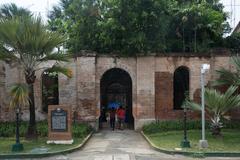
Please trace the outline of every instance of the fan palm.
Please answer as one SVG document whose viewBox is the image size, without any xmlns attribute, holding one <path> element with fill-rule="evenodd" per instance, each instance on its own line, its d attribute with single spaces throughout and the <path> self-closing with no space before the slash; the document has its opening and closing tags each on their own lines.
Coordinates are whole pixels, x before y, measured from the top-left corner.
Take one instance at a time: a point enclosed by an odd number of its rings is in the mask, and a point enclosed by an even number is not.
<svg viewBox="0 0 240 160">
<path fill-rule="evenodd" d="M 212 134 L 215 135 L 220 135 L 221 133 L 222 124 L 221 120 L 223 117 L 229 110 L 240 106 L 240 95 L 236 95 L 235 93 L 238 87 L 234 86 L 230 86 L 224 94 L 223 92 L 223 94 L 214 89 L 206 89 L 204 96 L 205 98 L 205 102 L 207 113 L 210 114 L 211 120 L 211 124 Z M 190 109 L 197 110 L 201 111 L 201 105 L 193 102 L 188 101 L 187 104 L 187 105 Z"/>
<path fill-rule="evenodd" d="M 0 18 L 7 19 L 11 19 L 15 17 L 19 17 L 28 16 L 30 17 L 32 15 L 30 11 L 29 10 L 24 8 L 18 7 L 13 3 L 9 4 L 5 4 L 0 7 Z"/>
<path fill-rule="evenodd" d="M 49 69 L 52 71 L 56 71 L 61 72 L 67 76 L 71 76 L 71 73 L 68 69 L 60 67 L 59 62 L 68 61 L 68 55 L 60 52 L 59 51 L 55 52 L 55 48 L 61 46 L 65 40 L 64 37 L 55 32 L 48 31 L 46 26 L 44 26 L 40 17 L 23 17 L 19 18 L 17 17 L 10 19 L 0 19 L 0 58 L 6 62 L 12 65 L 14 64 L 22 67 L 24 71 L 26 83 L 28 84 L 29 88 L 29 103 L 30 117 L 27 136 L 29 138 L 37 136 L 36 131 L 35 110 L 33 85 L 36 79 L 35 72 L 41 69 L 47 69 L 44 64 L 49 61 L 55 61 L 56 63 Z"/>
<path fill-rule="evenodd" d="M 11 107 L 19 108 L 21 107 L 28 106 L 29 104 L 28 90 L 28 86 L 25 84 L 18 83 L 13 85 L 12 85 L 10 89 L 10 93 L 11 97 L 10 104 Z"/>
</svg>

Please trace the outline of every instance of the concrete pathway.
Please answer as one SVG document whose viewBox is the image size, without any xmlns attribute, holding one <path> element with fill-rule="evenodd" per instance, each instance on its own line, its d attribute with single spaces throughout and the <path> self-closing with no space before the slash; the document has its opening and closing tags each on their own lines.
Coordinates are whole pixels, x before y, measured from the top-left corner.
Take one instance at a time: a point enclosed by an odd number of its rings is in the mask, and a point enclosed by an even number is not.
<svg viewBox="0 0 240 160">
<path fill-rule="evenodd" d="M 194 158 L 191 158 L 179 155 L 170 155 L 158 152 L 152 149 L 144 139 L 141 134 L 132 130 L 127 130 L 119 131 L 121 130 L 112 131 L 108 130 L 104 130 L 97 133 L 92 136 L 92 137 L 82 150 L 76 151 L 70 154 L 64 155 L 60 155 L 42 159 L 55 160 L 191 160 Z M 240 158 L 218 158 L 204 158 L 207 160 L 240 160 Z"/>
</svg>

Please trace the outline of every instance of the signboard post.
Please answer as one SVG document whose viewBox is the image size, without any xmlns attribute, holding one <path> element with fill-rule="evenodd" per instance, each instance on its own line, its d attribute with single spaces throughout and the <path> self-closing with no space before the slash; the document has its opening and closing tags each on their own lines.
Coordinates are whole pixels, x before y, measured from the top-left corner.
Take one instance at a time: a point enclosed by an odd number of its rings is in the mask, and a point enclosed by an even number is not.
<svg viewBox="0 0 240 160">
<path fill-rule="evenodd" d="M 47 143 L 62 144 L 72 144 L 73 142 L 71 130 L 71 111 L 72 113 L 71 107 L 62 105 L 52 105 L 48 106 L 48 139 Z"/>
</svg>

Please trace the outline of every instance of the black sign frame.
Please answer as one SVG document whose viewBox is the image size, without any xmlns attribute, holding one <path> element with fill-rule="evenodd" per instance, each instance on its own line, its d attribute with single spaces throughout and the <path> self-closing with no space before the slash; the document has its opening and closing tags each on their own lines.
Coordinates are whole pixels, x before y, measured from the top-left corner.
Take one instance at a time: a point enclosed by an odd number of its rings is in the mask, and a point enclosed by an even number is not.
<svg viewBox="0 0 240 160">
<path fill-rule="evenodd" d="M 60 108 L 58 108 L 56 109 L 51 111 L 51 131 L 54 132 L 67 132 L 68 130 L 68 116 L 67 111 L 64 110 Z M 66 128 L 62 129 L 57 129 L 53 128 L 53 119 L 52 121 L 53 116 L 57 117 L 58 116 L 65 116 L 66 118 L 66 122 L 65 120 L 66 126 Z"/>
</svg>

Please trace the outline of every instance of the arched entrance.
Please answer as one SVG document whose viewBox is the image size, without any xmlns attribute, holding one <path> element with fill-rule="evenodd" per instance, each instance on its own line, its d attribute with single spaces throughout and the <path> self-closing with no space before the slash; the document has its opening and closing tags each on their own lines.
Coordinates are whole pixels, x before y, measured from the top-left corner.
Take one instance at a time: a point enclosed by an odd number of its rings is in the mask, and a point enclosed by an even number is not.
<svg viewBox="0 0 240 160">
<path fill-rule="evenodd" d="M 100 128 L 104 127 L 108 127 L 110 126 L 106 125 L 107 119 L 106 114 L 109 110 L 108 105 L 109 103 L 116 102 L 120 103 L 125 109 L 126 111 L 126 115 L 125 122 L 127 127 L 133 129 L 134 127 L 134 119 L 132 113 L 132 81 L 130 76 L 125 70 L 118 68 L 112 68 L 105 72 L 101 78 L 100 85 L 100 91 L 101 113 L 99 121 L 99 126 Z"/>
</svg>

